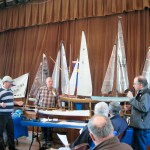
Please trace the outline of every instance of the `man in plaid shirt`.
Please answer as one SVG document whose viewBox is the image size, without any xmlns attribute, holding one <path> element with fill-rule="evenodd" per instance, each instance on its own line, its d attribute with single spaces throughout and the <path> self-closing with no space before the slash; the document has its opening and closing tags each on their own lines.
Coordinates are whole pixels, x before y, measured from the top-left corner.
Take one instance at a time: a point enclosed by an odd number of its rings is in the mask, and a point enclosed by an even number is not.
<svg viewBox="0 0 150 150">
<path fill-rule="evenodd" d="M 53 83 L 53 81 L 51 77 L 48 77 L 46 80 L 46 86 L 41 87 L 38 91 L 38 93 L 36 97 L 36 98 L 38 101 L 37 100 L 37 105 L 41 107 L 54 108 L 61 108 L 61 103 L 59 99 L 57 90 L 56 89 L 52 87 Z M 51 134 L 50 128 L 42 127 L 42 132 L 43 146 L 46 147 L 49 145 L 51 144 L 49 143 L 51 140 L 51 136 L 50 132 Z"/>
</svg>

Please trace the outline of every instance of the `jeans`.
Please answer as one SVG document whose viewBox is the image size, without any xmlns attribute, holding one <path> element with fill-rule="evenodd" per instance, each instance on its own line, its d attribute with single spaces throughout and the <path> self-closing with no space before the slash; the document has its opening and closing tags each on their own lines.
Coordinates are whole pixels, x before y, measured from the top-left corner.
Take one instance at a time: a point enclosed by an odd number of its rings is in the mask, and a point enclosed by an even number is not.
<svg viewBox="0 0 150 150">
<path fill-rule="evenodd" d="M 52 140 L 52 137 L 51 133 L 52 135 L 51 128 L 45 127 L 40 128 L 42 129 L 42 140 L 46 142 L 46 143 Z"/>
<path fill-rule="evenodd" d="M 146 150 L 146 147 L 148 138 L 148 134 L 150 131 L 150 130 L 135 129 L 134 127 L 133 131 L 133 135 L 132 146 L 133 150 Z"/>
<path fill-rule="evenodd" d="M 5 130 L 6 129 L 8 140 L 9 150 L 15 150 L 14 134 L 14 128 L 13 121 L 11 115 L 0 115 L 0 150 L 5 150 L 5 146 L 3 137 L 3 133 Z"/>
</svg>

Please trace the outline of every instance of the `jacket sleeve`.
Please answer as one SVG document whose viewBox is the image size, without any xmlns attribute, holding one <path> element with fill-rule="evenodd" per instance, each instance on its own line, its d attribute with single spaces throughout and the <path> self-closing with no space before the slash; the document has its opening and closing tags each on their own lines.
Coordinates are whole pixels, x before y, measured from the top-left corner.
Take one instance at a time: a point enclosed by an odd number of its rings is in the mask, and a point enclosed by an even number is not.
<svg viewBox="0 0 150 150">
<path fill-rule="evenodd" d="M 147 113 L 150 108 L 150 95 L 148 93 L 144 93 L 146 94 L 142 95 L 141 100 L 139 101 L 135 99 L 135 97 L 130 100 L 130 104 L 132 105 L 134 109 L 138 109 L 137 110 L 145 113 L 146 111 Z"/>
<path fill-rule="evenodd" d="M 86 126 L 82 133 L 78 136 L 74 142 L 70 145 L 70 148 L 72 148 L 82 143 L 89 143 L 90 139 L 89 130 L 88 132 L 88 127 Z"/>
</svg>

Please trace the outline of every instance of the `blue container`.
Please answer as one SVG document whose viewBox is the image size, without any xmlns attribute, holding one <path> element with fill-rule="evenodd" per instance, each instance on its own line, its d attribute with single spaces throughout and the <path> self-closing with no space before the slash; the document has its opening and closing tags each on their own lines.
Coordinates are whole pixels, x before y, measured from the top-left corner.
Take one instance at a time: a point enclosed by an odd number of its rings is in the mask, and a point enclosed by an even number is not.
<svg viewBox="0 0 150 150">
<path fill-rule="evenodd" d="M 75 103 L 76 110 L 82 110 L 82 108 L 83 104 L 81 103 Z"/>
</svg>

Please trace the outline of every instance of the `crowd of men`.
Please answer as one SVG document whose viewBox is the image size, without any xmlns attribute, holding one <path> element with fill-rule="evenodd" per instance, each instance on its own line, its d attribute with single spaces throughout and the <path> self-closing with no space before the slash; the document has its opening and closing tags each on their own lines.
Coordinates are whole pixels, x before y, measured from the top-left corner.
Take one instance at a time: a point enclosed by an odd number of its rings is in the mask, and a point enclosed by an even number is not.
<svg viewBox="0 0 150 150">
<path fill-rule="evenodd" d="M 125 109 L 131 109 L 130 125 L 133 129 L 133 139 L 131 147 L 127 144 L 120 142 L 119 135 L 126 131 L 128 127 L 127 122 L 120 115 L 121 110 L 121 106 L 119 102 L 112 102 L 108 104 L 104 102 L 100 102 L 95 105 L 94 111 L 94 115 L 89 121 L 87 125 L 83 130 L 83 131 L 74 142 L 65 146 L 71 149 L 83 143 L 88 143 L 90 146 L 92 142 L 94 146 L 93 149 L 96 150 L 102 149 L 113 150 L 121 150 L 119 149 L 126 150 L 146 150 L 147 142 L 148 138 L 148 134 L 150 131 L 150 91 L 148 88 L 148 84 L 146 79 L 142 76 L 137 76 L 134 80 L 133 86 L 136 92 L 134 97 L 132 92 L 129 91 L 126 96 L 130 99 L 129 104 Z M 5 144 L 3 138 L 3 134 L 6 129 L 7 137 L 8 135 L 8 140 L 9 150 L 16 150 L 14 142 L 13 123 L 11 115 L 13 111 L 14 105 L 13 94 L 10 88 L 13 86 L 13 80 L 10 76 L 5 76 L 2 80 L 4 85 L 0 89 L 0 150 L 5 150 Z M 43 107 L 57 108 L 61 108 L 61 102 L 59 99 L 58 91 L 53 87 L 53 81 L 51 77 L 46 78 L 46 85 L 42 87 L 38 90 L 37 99 L 36 105 Z M 51 137 L 51 132 L 50 128 L 42 128 L 42 135 L 43 145 L 45 148 L 50 147 Z M 115 130 L 118 136 L 113 135 Z M 18 103 L 19 106 L 23 104 Z"/>
</svg>

